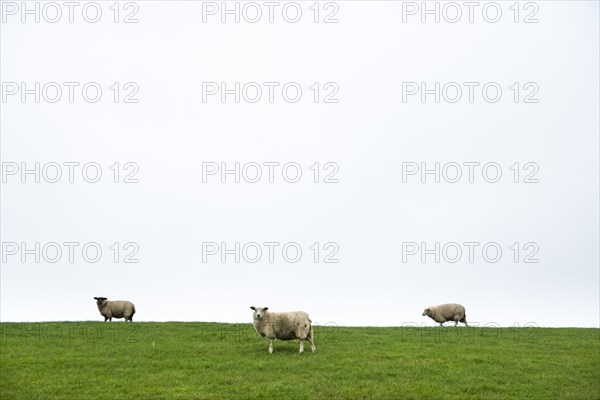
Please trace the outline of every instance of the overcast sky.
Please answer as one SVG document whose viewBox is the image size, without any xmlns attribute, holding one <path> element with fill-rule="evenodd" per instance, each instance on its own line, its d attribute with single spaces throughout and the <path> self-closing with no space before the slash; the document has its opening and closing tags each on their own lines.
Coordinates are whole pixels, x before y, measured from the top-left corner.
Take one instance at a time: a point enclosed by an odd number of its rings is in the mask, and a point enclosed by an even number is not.
<svg viewBox="0 0 600 400">
<path fill-rule="evenodd" d="M 133 320 L 251 322 L 251 306 L 269 306 L 272 311 L 306 310 L 315 323 L 360 326 L 434 325 L 420 314 L 426 306 L 456 301 L 466 306 L 468 322 L 479 324 L 599 327 L 599 4 L 594 1 L 481 2 L 471 8 L 459 3 L 438 2 L 438 15 L 424 13 L 420 2 L 365 1 L 250 3 L 227 2 L 231 14 L 224 13 L 220 2 L 179 2 L 81 3 L 72 9 L 62 3 L 27 2 L 28 13 L 19 2 L 1 2 L 1 235 L 2 247 L 0 321 L 101 320 L 93 296 L 133 300 L 138 311 Z"/>
</svg>

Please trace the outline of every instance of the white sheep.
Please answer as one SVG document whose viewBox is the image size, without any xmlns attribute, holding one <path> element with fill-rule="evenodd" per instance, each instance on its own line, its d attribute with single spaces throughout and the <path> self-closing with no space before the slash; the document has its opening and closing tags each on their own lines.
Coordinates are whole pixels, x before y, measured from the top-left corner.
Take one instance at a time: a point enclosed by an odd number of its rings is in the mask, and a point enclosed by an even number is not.
<svg viewBox="0 0 600 400">
<path fill-rule="evenodd" d="M 125 321 L 131 321 L 132 323 L 132 318 L 136 311 L 134 304 L 128 301 L 119 300 L 115 301 L 109 301 L 104 297 L 94 297 L 101 315 L 105 317 L 105 323 L 107 320 L 112 321 L 112 318 L 125 318 Z"/>
<path fill-rule="evenodd" d="M 314 339 L 313 330 L 309 316 L 306 312 L 301 311 L 291 312 L 269 312 L 267 307 L 252 307 L 254 326 L 259 335 L 269 340 L 269 353 L 273 353 L 273 342 L 275 339 L 284 340 L 291 340 L 298 339 L 300 343 L 299 353 L 304 352 L 304 341 L 308 340 L 311 345 L 312 353 L 316 350 Z"/>
<path fill-rule="evenodd" d="M 444 322 L 450 321 L 454 321 L 456 327 L 459 321 L 468 326 L 466 318 L 465 308 L 459 304 L 452 303 L 450 304 L 445 304 L 436 306 L 432 306 L 425 309 L 422 315 L 424 316 L 428 316 L 441 325 L 442 327 Z"/>
</svg>

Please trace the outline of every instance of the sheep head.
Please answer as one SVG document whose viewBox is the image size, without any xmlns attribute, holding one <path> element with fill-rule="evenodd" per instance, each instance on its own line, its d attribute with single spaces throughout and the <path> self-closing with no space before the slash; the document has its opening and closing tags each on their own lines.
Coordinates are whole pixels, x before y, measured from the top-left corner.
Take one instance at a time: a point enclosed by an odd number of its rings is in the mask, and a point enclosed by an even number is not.
<svg viewBox="0 0 600 400">
<path fill-rule="evenodd" d="M 257 307 L 251 306 L 250 309 L 254 310 L 253 317 L 255 319 L 260 319 L 264 318 L 265 314 L 268 309 L 268 307 Z"/>
<path fill-rule="evenodd" d="M 93 298 L 97 301 L 97 305 L 100 306 L 104 304 L 106 302 L 107 298 L 105 297 L 95 297 Z"/>
</svg>

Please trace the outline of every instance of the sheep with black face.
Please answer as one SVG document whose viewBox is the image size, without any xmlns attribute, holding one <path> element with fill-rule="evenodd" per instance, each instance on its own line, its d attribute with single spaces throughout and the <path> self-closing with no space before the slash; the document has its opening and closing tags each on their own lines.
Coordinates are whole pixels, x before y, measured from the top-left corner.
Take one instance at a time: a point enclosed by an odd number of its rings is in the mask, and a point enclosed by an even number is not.
<svg viewBox="0 0 600 400">
<path fill-rule="evenodd" d="M 94 297 L 101 315 L 105 318 L 105 323 L 107 320 L 112 322 L 112 318 L 125 318 L 125 321 L 131 321 L 132 323 L 132 318 L 136 311 L 134 304 L 129 301 L 120 300 L 114 301 L 108 301 L 106 297 Z"/>
</svg>

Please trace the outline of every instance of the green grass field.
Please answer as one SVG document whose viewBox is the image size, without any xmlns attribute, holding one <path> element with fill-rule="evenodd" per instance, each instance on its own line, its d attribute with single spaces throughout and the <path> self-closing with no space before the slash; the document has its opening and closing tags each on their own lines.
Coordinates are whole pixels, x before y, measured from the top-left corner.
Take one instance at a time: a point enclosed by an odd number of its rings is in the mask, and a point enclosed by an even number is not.
<svg viewBox="0 0 600 400">
<path fill-rule="evenodd" d="M 250 324 L 111 322 L 50 322 L 46 323 L 2 323 L 0 343 L 0 399 L 226 399 L 320 399 L 324 398 L 367 399 L 508 399 L 600 399 L 600 329 L 491 328 L 437 327 L 358 328 L 323 326 L 315 326 L 317 353 L 298 354 L 298 342 L 275 342 L 274 354 L 268 354 L 268 341 L 257 336 Z"/>
</svg>

